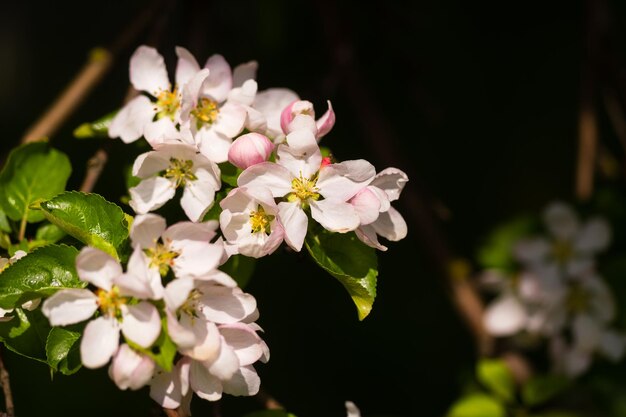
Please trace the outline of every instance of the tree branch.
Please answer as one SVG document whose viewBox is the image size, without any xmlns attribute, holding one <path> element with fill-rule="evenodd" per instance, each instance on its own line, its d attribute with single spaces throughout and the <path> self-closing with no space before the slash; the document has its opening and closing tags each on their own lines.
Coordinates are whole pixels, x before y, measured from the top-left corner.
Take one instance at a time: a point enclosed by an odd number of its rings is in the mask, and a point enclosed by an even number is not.
<svg viewBox="0 0 626 417">
<path fill-rule="evenodd" d="M 14 405 L 9 375 L 4 363 L 4 359 L 2 354 L 2 350 L 0 348 L 0 381 L 2 388 L 5 400 L 6 414 L 7 417 L 14 417 L 15 413 L 14 409 Z"/>
</svg>

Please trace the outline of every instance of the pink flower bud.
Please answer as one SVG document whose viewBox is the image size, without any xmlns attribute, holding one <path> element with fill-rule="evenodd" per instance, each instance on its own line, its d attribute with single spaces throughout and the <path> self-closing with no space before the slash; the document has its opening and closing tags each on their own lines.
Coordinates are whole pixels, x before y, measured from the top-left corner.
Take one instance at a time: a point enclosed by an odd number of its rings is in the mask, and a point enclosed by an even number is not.
<svg viewBox="0 0 626 417">
<path fill-rule="evenodd" d="M 274 148 L 274 144 L 265 136 L 257 133 L 248 133 L 237 138 L 232 144 L 228 153 L 228 158 L 229 162 L 241 169 L 245 169 L 251 166 L 268 160 Z"/>
<path fill-rule="evenodd" d="M 331 157 L 324 157 L 322 160 L 321 164 L 321 168 L 322 168 L 331 164 L 332 164 L 332 162 Z"/>
</svg>

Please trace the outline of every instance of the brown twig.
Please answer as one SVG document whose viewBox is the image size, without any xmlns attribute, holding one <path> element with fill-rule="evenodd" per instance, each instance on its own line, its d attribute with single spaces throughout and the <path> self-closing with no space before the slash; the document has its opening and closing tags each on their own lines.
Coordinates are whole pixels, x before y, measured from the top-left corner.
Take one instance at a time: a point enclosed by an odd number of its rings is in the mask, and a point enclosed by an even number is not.
<svg viewBox="0 0 626 417">
<path fill-rule="evenodd" d="M 52 136 L 103 78 L 113 64 L 114 58 L 121 51 L 129 46 L 139 35 L 152 20 L 155 14 L 160 8 L 162 1 L 157 4 L 145 8 L 129 25 L 111 45 L 109 49 L 101 48 L 96 48 L 91 51 L 87 62 L 79 72 L 48 109 L 22 137 L 21 143 L 27 143 L 41 140 L 43 138 Z"/>
<path fill-rule="evenodd" d="M 269 393 L 262 389 L 260 389 L 258 393 L 255 397 L 263 406 L 266 410 L 284 410 L 284 406 L 273 397 Z"/>
<path fill-rule="evenodd" d="M 576 195 L 579 200 L 584 201 L 589 199 L 593 192 L 593 186 L 598 137 L 598 132 L 596 114 L 595 109 L 588 98 L 584 97 L 581 100 L 578 129 L 579 131 L 579 138 L 578 159 L 576 179 Z"/>
<path fill-rule="evenodd" d="M 163 408 L 164 411 L 167 417 L 180 417 L 180 415 L 177 410 L 173 409 Z"/>
<path fill-rule="evenodd" d="M 0 381 L 2 388 L 5 400 L 6 413 L 7 417 L 13 417 L 15 412 L 14 411 L 14 405 L 10 382 L 9 374 L 5 366 L 3 356 L 0 348 Z"/>
<path fill-rule="evenodd" d="M 92 191 L 105 166 L 108 159 L 107 153 L 104 148 L 100 148 L 89 160 L 87 164 L 87 170 L 81 186 L 80 191 L 87 193 Z"/>
</svg>

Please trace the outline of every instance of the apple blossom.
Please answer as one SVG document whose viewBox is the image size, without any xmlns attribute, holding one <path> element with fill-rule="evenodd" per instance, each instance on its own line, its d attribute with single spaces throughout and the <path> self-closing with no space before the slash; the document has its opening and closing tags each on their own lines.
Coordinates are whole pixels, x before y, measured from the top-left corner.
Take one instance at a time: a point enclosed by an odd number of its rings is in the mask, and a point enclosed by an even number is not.
<svg viewBox="0 0 626 417">
<path fill-rule="evenodd" d="M 147 152 L 137 158 L 133 166 L 133 174 L 143 180 L 129 191 L 131 198 L 130 205 L 138 214 L 143 214 L 161 207 L 169 200 L 174 197 L 176 189 L 180 187 L 184 188 L 180 204 L 190 220 L 197 222 L 201 221 L 204 215 L 213 204 L 216 190 L 220 188 L 221 184 L 219 168 L 215 164 L 196 152 L 195 148 L 184 144 L 167 144 L 154 151 Z"/>
<path fill-rule="evenodd" d="M 109 255 L 95 248 L 84 247 L 76 258 L 76 269 L 80 279 L 99 288 L 95 293 L 88 289 L 61 289 L 43 302 L 42 311 L 52 326 L 63 326 L 80 322 L 89 319 L 99 310 L 100 316 L 89 322 L 85 328 L 80 347 L 81 359 L 83 365 L 89 368 L 97 368 L 105 365 L 116 352 L 119 344 L 119 332 L 121 331 L 125 338 L 142 347 L 149 348 L 161 333 L 161 323 L 158 311 L 154 305 L 146 301 L 140 301 L 135 304 L 129 303 L 133 297 L 140 299 L 156 295 L 149 290 L 152 280 L 159 279 L 157 271 L 152 272 L 141 262 L 130 262 L 128 272 L 124 273 L 120 264 Z"/>
<path fill-rule="evenodd" d="M 260 113 L 266 121 L 266 127 L 265 131 L 259 131 L 268 137 L 275 143 L 280 143 L 284 140 L 285 136 L 281 127 L 281 115 L 283 110 L 292 102 L 299 100 L 298 95 L 291 90 L 284 88 L 271 88 L 257 93 L 254 100 L 252 107 Z"/>
<path fill-rule="evenodd" d="M 253 165 L 263 162 L 268 161 L 274 148 L 274 144 L 265 136 L 257 133 L 248 133 L 237 138 L 232 144 L 228 153 L 228 161 L 232 164 L 241 169 L 245 169 Z"/>
<path fill-rule="evenodd" d="M 312 102 L 301 100 L 296 100 L 283 109 L 280 120 L 282 131 L 287 134 L 300 129 L 308 129 L 313 133 L 318 141 L 324 136 L 329 133 L 335 123 L 335 115 L 330 101 L 327 101 L 328 105 L 328 111 L 319 119 L 315 121 L 315 112 Z"/>
<path fill-rule="evenodd" d="M 307 229 L 308 220 L 304 210 L 310 208 L 312 217 L 325 228 L 330 231 L 343 233 L 354 230 L 360 225 L 360 219 L 353 206 L 347 202 L 352 197 L 371 182 L 375 174 L 374 166 L 364 160 L 346 161 L 321 167 L 322 157 L 314 135 L 305 128 L 291 133 L 287 137 L 287 143 L 279 146 L 277 152 L 277 163 L 266 162 L 249 167 L 238 177 L 238 185 L 247 187 L 251 195 L 266 186 L 275 198 L 285 198 L 278 205 L 280 220 L 285 230 L 285 240 L 294 250 L 299 251 L 303 244 Z"/>
<path fill-rule="evenodd" d="M 278 208 L 269 189 L 257 189 L 253 195 L 247 192 L 247 187 L 239 187 L 231 191 L 220 203 L 223 210 L 220 215 L 220 226 L 227 244 L 233 247 L 232 253 L 239 253 L 243 255 L 258 258 L 273 253 L 282 243 L 284 236 L 284 229 L 278 218 Z"/>
</svg>

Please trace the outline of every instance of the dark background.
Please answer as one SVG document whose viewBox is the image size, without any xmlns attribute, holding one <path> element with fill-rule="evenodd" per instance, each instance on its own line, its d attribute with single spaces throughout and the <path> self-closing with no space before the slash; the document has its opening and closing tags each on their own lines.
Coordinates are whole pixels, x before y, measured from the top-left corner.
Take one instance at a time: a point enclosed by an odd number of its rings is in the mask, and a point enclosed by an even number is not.
<svg viewBox="0 0 626 417">
<path fill-rule="evenodd" d="M 157 13 L 156 22 L 119 55 L 114 69 L 51 141 L 71 156 L 74 168 L 69 187 L 78 188 L 87 158 L 102 144 L 97 141 L 76 141 L 70 133 L 76 126 L 118 108 L 128 89 L 128 59 L 136 46 L 147 41 L 158 48 L 173 72 L 175 44 L 188 47 L 201 63 L 212 53 L 222 53 L 233 66 L 254 58 L 259 62 L 258 88 L 288 87 L 315 103 L 321 115 L 329 98 L 338 116 L 334 131 L 323 140 L 340 159 L 368 158 L 379 170 L 391 165 L 407 171 L 411 180 L 397 205 L 409 224 L 409 236 L 380 255 L 378 296 L 371 316 L 358 323 L 352 303 L 339 284 L 308 260 L 306 254 L 284 254 L 276 259 L 262 260 L 248 291 L 256 296 L 273 359 L 258 368 L 264 388 L 298 416 L 345 416 L 343 401 L 354 400 L 365 416 L 442 416 L 461 388 L 461 375 L 472 369 L 475 345 L 449 299 L 447 285 L 438 272 L 447 253 L 469 257 L 493 224 L 518 212 L 537 211 L 553 198 L 573 198 L 579 104 L 585 73 L 590 68 L 600 89 L 620 84 L 622 3 L 616 1 L 518 2 L 430 0 L 407 2 L 301 2 L 285 0 L 261 2 L 230 1 L 172 1 Z M 0 8 L 0 118 L 2 151 L 5 155 L 82 66 L 91 47 L 109 45 L 140 12 L 160 3 L 137 0 L 118 2 L 4 2 Z M 46 367 L 7 353 L 18 416 L 97 415 L 157 416 L 145 389 L 137 393 L 118 391 L 103 371 L 82 370 L 71 378 L 57 374 L 51 382 Z M 125 191 L 121 167 L 134 157 L 118 140 L 110 144 L 110 161 L 95 191 L 116 202 Z M 587 48 L 590 24 L 613 30 L 611 48 Z M 254 399 L 228 399 L 221 405 L 224 417 L 261 407 Z M 600 132 L 608 147 L 623 155 L 604 113 L 599 114 Z M 194 415 L 210 415 L 206 404 L 195 398 Z M 597 54 L 611 62 L 611 76 L 599 69 Z M 590 5 L 610 11 L 591 23 Z"/>
</svg>

